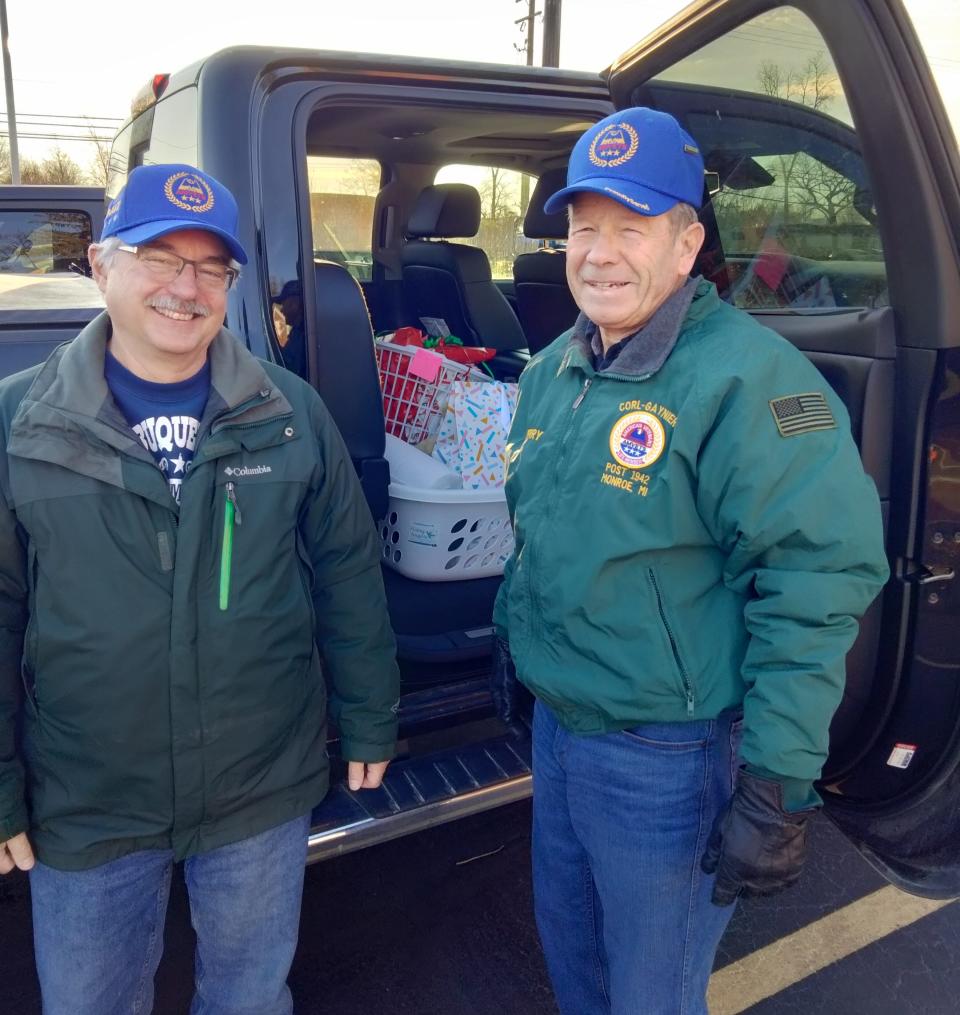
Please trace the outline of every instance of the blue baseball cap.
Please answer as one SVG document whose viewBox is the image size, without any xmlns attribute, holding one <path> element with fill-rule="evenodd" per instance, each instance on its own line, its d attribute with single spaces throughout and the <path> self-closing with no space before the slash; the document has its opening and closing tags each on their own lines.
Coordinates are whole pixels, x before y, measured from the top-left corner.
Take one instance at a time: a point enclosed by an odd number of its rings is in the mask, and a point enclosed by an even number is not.
<svg viewBox="0 0 960 1015">
<path fill-rule="evenodd" d="M 544 209 L 549 215 L 560 211 L 576 193 L 591 192 L 614 199 L 633 211 L 646 216 L 661 215 L 680 202 L 700 209 L 702 202 L 704 183 L 704 163 L 698 145 L 671 115 L 645 107 L 632 107 L 609 116 L 586 131 L 576 143 L 568 165 L 567 186 L 554 194 L 546 201 Z"/>
<path fill-rule="evenodd" d="M 129 245 L 137 245 L 180 230 L 195 229 L 211 232 L 223 240 L 233 258 L 242 265 L 247 263 L 247 256 L 237 237 L 238 219 L 238 205 L 228 189 L 211 176 L 189 165 L 168 164 L 136 167 L 130 174 L 124 187 L 106 209 L 101 241 L 115 235 Z"/>
</svg>

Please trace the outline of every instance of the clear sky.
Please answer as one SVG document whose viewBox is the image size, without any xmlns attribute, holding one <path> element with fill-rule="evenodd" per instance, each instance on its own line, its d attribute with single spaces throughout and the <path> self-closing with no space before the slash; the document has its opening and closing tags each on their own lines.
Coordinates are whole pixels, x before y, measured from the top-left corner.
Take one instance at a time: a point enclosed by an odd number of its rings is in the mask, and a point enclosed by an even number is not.
<svg viewBox="0 0 960 1015">
<path fill-rule="evenodd" d="M 120 0 L 7 0 L 16 106 L 21 133 L 59 133 L 27 123 L 32 113 L 55 117 L 126 117 L 132 97 L 155 73 L 173 71 L 227 45 L 252 44 L 407 54 L 428 57 L 520 63 L 525 59 L 514 47 L 522 43 L 521 28 L 513 22 L 527 13 L 527 0 L 484 0 L 474 3 L 452 0 L 270 0 L 266 3 L 240 3 L 235 0 L 205 0 L 196 4 L 146 4 Z M 572 68 L 599 71 L 686 4 L 681 0 L 562 0 L 561 65 Z M 960 0 L 907 0 L 948 102 L 960 113 Z M 21 138 L 21 153 L 28 157 L 42 156 L 55 141 Z M 93 155 L 90 145 L 63 145 L 85 167 Z M 542 26 L 537 22 L 537 60 Z"/>
</svg>

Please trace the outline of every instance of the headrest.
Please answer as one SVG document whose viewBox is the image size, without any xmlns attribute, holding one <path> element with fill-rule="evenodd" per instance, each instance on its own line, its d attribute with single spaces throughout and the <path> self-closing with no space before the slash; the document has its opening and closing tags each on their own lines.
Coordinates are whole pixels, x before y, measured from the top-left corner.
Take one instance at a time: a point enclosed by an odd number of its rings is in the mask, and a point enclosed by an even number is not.
<svg viewBox="0 0 960 1015">
<path fill-rule="evenodd" d="M 566 185 L 566 167 L 546 170 L 538 179 L 530 199 L 523 225 L 524 235 L 529 238 L 540 239 L 566 239 L 568 231 L 568 223 L 565 211 L 548 215 L 543 210 L 546 200 Z"/>
<path fill-rule="evenodd" d="M 481 215 L 481 202 L 478 190 L 470 185 L 450 183 L 428 186 L 420 192 L 408 222 L 407 236 L 435 238 L 456 237 L 473 237 L 479 230 Z"/>
</svg>

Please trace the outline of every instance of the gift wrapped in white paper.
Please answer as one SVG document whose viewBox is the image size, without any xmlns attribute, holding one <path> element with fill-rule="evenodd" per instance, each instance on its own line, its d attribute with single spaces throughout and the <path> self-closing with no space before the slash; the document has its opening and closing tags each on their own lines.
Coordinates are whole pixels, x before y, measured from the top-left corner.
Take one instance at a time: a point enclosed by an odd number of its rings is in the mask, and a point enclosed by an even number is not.
<svg viewBox="0 0 960 1015">
<path fill-rule="evenodd" d="M 452 385 L 446 411 L 437 436 L 432 456 L 461 476 L 464 489 L 475 489 L 502 486 L 504 481 L 506 443 L 517 400 L 517 384 L 503 382 L 458 379 Z"/>
</svg>

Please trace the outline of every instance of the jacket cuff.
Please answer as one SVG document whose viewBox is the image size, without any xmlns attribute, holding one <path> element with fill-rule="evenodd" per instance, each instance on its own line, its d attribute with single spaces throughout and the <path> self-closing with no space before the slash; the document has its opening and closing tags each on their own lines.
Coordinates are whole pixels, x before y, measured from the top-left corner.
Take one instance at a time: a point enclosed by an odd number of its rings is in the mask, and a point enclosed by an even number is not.
<svg viewBox="0 0 960 1015">
<path fill-rule="evenodd" d="M 0 819 L 0 842 L 4 842 L 23 832 L 27 832 L 29 828 L 29 822 L 25 804 L 20 802 Z"/>
<path fill-rule="evenodd" d="M 340 756 L 345 761 L 356 761 L 368 763 L 390 761 L 396 756 L 396 744 L 387 745 L 366 743 L 342 738 L 340 744 Z"/>
<path fill-rule="evenodd" d="M 777 782 L 781 787 L 784 810 L 788 812 L 796 812 L 822 806 L 822 799 L 814 788 L 812 781 L 782 776 L 757 766 L 746 765 L 746 771 L 758 777 Z"/>
</svg>

